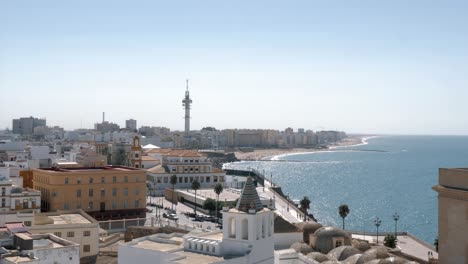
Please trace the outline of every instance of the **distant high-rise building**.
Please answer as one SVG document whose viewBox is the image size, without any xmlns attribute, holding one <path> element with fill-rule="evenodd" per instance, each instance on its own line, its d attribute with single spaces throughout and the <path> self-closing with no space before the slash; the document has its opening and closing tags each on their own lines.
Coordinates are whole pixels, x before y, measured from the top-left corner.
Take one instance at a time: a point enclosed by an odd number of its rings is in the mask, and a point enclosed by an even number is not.
<svg viewBox="0 0 468 264">
<path fill-rule="evenodd" d="M 188 88 L 188 80 L 186 80 L 186 89 L 185 96 L 184 100 L 182 100 L 183 105 L 185 108 L 185 136 L 188 136 L 190 132 L 190 106 L 192 102 L 192 100 L 191 100 Z"/>
<path fill-rule="evenodd" d="M 131 119 L 127 120 L 126 121 L 126 127 L 124 127 L 128 130 L 135 131 L 137 128 L 137 120 Z"/>
<path fill-rule="evenodd" d="M 12 123 L 13 129 L 13 133 L 17 134 L 26 135 L 32 135 L 34 131 L 34 128 L 41 126 L 46 126 L 46 119 L 42 119 L 36 118 L 32 117 L 21 118 L 17 119 L 13 119 Z"/>
</svg>

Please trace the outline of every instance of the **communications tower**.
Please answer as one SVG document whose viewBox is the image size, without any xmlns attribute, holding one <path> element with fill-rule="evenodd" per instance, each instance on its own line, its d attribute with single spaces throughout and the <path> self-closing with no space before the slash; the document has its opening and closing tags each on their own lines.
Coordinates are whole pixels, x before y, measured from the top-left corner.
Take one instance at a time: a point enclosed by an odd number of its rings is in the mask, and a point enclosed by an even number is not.
<svg viewBox="0 0 468 264">
<path fill-rule="evenodd" d="M 188 88 L 188 78 L 186 81 L 186 89 L 185 96 L 184 100 L 182 100 L 183 105 L 185 108 L 185 134 L 186 138 L 189 134 L 190 132 L 190 112 L 192 100 L 191 100 Z"/>
</svg>

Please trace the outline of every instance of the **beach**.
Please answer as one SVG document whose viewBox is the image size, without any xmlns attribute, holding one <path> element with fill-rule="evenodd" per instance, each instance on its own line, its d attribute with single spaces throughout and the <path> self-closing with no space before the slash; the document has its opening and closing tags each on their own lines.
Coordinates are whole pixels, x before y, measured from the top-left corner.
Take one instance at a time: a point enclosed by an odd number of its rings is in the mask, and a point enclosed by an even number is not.
<svg viewBox="0 0 468 264">
<path fill-rule="evenodd" d="M 267 160 L 272 158 L 276 156 L 295 153 L 315 152 L 320 151 L 326 151 L 337 147 L 352 146 L 360 145 L 364 143 L 365 136 L 351 136 L 333 144 L 329 144 L 327 149 L 305 148 L 278 148 L 260 149 L 256 149 L 251 152 L 244 152 L 238 151 L 234 152 L 237 159 L 242 160 Z"/>
</svg>

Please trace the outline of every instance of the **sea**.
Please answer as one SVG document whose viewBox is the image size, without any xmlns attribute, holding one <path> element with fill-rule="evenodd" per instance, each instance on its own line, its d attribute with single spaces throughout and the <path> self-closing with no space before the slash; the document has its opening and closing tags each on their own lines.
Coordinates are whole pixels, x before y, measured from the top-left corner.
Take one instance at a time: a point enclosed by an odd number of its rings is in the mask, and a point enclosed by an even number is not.
<svg viewBox="0 0 468 264">
<path fill-rule="evenodd" d="M 438 168 L 468 167 L 468 136 L 378 136 L 364 139 L 363 144 L 309 153 L 300 153 L 276 156 L 264 161 L 246 161 L 231 163 L 225 167 L 241 169 L 254 168 L 265 173 L 268 177 L 272 176 L 274 183 L 280 185 L 284 193 L 289 195 L 291 199 L 301 199 L 307 195 L 311 201 L 310 211 L 321 224 L 341 227 L 342 221 L 338 213 L 338 206 L 346 203 L 351 211 L 345 220 L 345 229 L 368 232 L 375 232 L 374 219 L 378 217 L 381 221 L 380 231 L 395 231 L 395 222 L 392 216 L 396 213 L 400 216 L 397 225 L 398 231 L 407 231 L 432 245 L 437 236 L 438 224 L 438 210 L 437 193 L 431 188 L 438 183 Z"/>
</svg>

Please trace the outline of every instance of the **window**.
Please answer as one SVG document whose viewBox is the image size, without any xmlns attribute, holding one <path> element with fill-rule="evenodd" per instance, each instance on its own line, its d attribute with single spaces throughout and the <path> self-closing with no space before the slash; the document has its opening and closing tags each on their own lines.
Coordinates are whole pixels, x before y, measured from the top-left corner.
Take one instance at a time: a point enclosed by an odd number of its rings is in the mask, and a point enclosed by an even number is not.
<svg viewBox="0 0 468 264">
<path fill-rule="evenodd" d="M 203 183 L 205 178 L 206 177 L 200 177 L 200 182 Z"/>
<path fill-rule="evenodd" d="M 124 182 L 127 183 L 128 181 L 128 176 L 124 176 Z"/>
<path fill-rule="evenodd" d="M 69 182 L 69 178 L 65 178 L 65 184 L 68 184 Z"/>
<path fill-rule="evenodd" d="M 168 177 L 164 177 L 164 183 L 168 183 Z"/>
<path fill-rule="evenodd" d="M 77 184 L 81 184 L 81 179 L 77 179 Z"/>
<path fill-rule="evenodd" d="M 124 188 L 124 196 L 128 196 L 128 188 Z"/>
<path fill-rule="evenodd" d="M 135 208 L 139 208 L 139 200 L 135 200 L 135 204 L 134 202 L 135 205 Z"/>
<path fill-rule="evenodd" d="M 2 196 L 5 196 L 6 194 L 6 188 L 4 187 L 2 187 Z"/>
<path fill-rule="evenodd" d="M 28 199 L 23 199 L 23 209 L 25 209 L 29 208 L 29 206 Z"/>
<path fill-rule="evenodd" d="M 2 207 L 6 207 L 6 202 L 5 198 L 2 198 Z"/>
<path fill-rule="evenodd" d="M 81 197 L 81 189 L 80 189 L 76 191 L 76 197 Z"/>
<path fill-rule="evenodd" d="M 31 206 L 34 210 L 36 207 L 36 200 L 31 200 Z"/>
<path fill-rule="evenodd" d="M 93 197 L 93 189 L 89 189 L 89 197 Z"/>
<path fill-rule="evenodd" d="M 126 200 L 124 200 L 124 208 L 128 208 L 128 201 Z"/>
<path fill-rule="evenodd" d="M 100 195 L 101 193 L 101 197 L 105 197 L 105 189 L 103 188 L 101 188 Z"/>
<path fill-rule="evenodd" d="M 88 210 L 92 210 L 93 208 L 93 202 L 89 202 L 88 206 Z"/>
<path fill-rule="evenodd" d="M 198 163 L 199 161 L 200 160 L 196 160 L 194 161 Z"/>
<path fill-rule="evenodd" d="M 178 179 L 180 184 L 181 182 L 182 184 L 183 179 L 184 178 L 180 177 Z"/>
<path fill-rule="evenodd" d="M 101 183 L 105 183 L 105 177 L 101 177 Z"/>
<path fill-rule="evenodd" d="M 84 245 L 83 248 L 83 252 L 90 252 L 90 245 Z"/>
<path fill-rule="evenodd" d="M 207 175 L 206 180 L 207 183 L 212 182 L 210 180 L 210 176 L 208 176 Z"/>
<path fill-rule="evenodd" d="M 139 176 L 136 176 L 135 181 L 138 182 L 139 182 Z"/>
<path fill-rule="evenodd" d="M 115 176 L 113 176 L 113 183 L 116 183 L 117 181 L 117 177 Z"/>
<path fill-rule="evenodd" d="M 194 179 L 193 177 L 190 177 L 190 183 L 192 183 Z"/>
<path fill-rule="evenodd" d="M 139 195 L 140 192 L 139 187 L 136 187 L 135 191 L 135 195 Z"/>
<path fill-rule="evenodd" d="M 184 177 L 184 182 L 187 183 L 188 181 L 188 177 Z"/>
<path fill-rule="evenodd" d="M 172 169 L 172 172 L 176 172 L 176 168 L 174 166 Z"/>
<path fill-rule="evenodd" d="M 137 153 L 135 153 L 135 158 L 139 158 L 139 154 Z"/>
<path fill-rule="evenodd" d="M 54 232 L 53 234 L 58 237 L 61 237 L 62 235 L 62 233 L 60 232 Z"/>
<path fill-rule="evenodd" d="M 161 177 L 157 177 L 157 183 L 161 183 Z"/>
<path fill-rule="evenodd" d="M 112 196 L 116 196 L 117 194 L 117 188 L 113 188 L 112 191 Z"/>
<path fill-rule="evenodd" d="M 214 183 L 218 182 L 218 176 L 213 176 L 213 182 L 216 182 Z"/>
<path fill-rule="evenodd" d="M 93 183 L 93 178 L 91 176 L 89 179 L 89 183 Z"/>
<path fill-rule="evenodd" d="M 74 237 L 74 232 L 73 231 L 69 231 L 68 233 L 67 231 L 67 237 Z"/>
<path fill-rule="evenodd" d="M 92 232 L 88 231 L 84 231 L 83 234 L 83 236 L 90 236 L 90 233 Z"/>
<path fill-rule="evenodd" d="M 224 176 L 219 176 L 219 180 L 220 182 L 224 182 Z"/>
<path fill-rule="evenodd" d="M 31 226 L 32 224 L 32 222 L 30 221 L 24 221 L 24 225 L 27 226 Z"/>
</svg>

